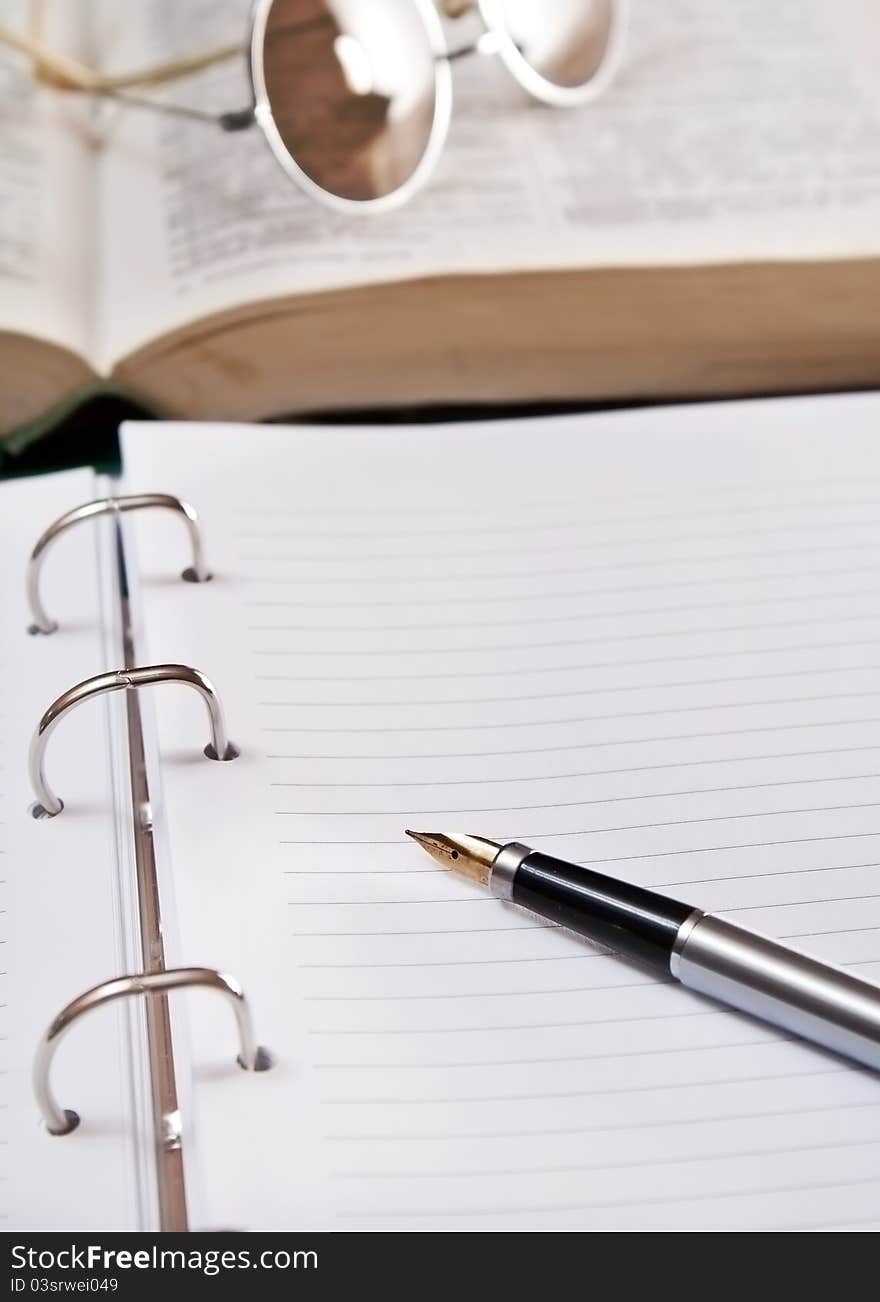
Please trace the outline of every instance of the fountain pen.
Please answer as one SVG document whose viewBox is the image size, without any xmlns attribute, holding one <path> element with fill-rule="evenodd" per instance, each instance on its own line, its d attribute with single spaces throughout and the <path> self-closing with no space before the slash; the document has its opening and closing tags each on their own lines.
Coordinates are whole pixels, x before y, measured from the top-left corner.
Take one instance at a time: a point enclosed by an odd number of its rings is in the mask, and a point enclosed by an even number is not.
<svg viewBox="0 0 880 1302">
<path fill-rule="evenodd" d="M 880 987 L 727 920 L 647 889 L 541 853 L 517 842 L 501 844 L 477 836 L 408 832 L 436 861 L 489 890 L 495 896 L 514 903 L 605 948 L 648 965 L 697 991 L 874 1069 L 880 1071 Z"/>
</svg>

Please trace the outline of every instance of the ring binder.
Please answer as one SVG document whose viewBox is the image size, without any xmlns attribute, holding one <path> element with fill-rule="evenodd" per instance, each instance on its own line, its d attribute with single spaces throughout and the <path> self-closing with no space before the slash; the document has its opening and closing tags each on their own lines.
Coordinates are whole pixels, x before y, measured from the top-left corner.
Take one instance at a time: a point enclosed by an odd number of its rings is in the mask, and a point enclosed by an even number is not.
<svg viewBox="0 0 880 1302">
<path fill-rule="evenodd" d="M 46 553 L 53 542 L 63 533 L 77 523 L 104 515 L 154 508 L 168 509 L 177 513 L 183 518 L 189 533 L 192 552 L 192 565 L 183 570 L 181 577 L 187 582 L 206 582 L 212 577 L 206 566 L 198 513 L 190 504 L 172 495 L 162 494 L 139 494 L 94 500 L 76 507 L 54 521 L 41 535 L 34 546 L 28 562 L 26 581 L 27 597 L 33 620 L 28 630 L 32 634 L 50 635 L 58 629 L 58 623 L 49 617 L 42 603 L 39 592 L 39 580 Z"/>
<path fill-rule="evenodd" d="M 65 807 L 50 787 L 44 774 L 44 757 L 49 738 L 60 720 L 71 710 L 85 701 L 108 692 L 133 689 L 164 682 L 178 682 L 192 687 L 200 693 L 208 709 L 211 729 L 211 741 L 203 750 L 208 759 L 219 761 L 228 761 L 236 758 L 240 752 L 228 737 L 221 702 L 210 680 L 198 670 L 180 664 L 167 664 L 107 672 L 80 682 L 56 699 L 43 714 L 31 742 L 29 754 L 29 773 L 36 800 L 31 812 L 34 818 L 55 817 Z"/>
<path fill-rule="evenodd" d="M 61 1108 L 53 1095 L 50 1084 L 50 1069 L 58 1043 L 83 1014 L 118 999 L 139 995 L 156 995 L 193 986 L 213 989 L 224 995 L 232 1005 L 237 1024 L 239 1039 L 238 1063 L 245 1071 L 262 1072 L 273 1066 L 270 1054 L 256 1042 L 250 1010 L 243 989 L 234 978 L 209 968 L 192 967 L 171 969 L 156 973 L 128 975 L 104 982 L 82 993 L 64 1007 L 53 1020 L 41 1040 L 35 1056 L 33 1071 L 33 1086 L 38 1106 L 49 1133 L 58 1136 L 70 1133 L 80 1124 L 80 1115 L 73 1110 Z"/>
</svg>

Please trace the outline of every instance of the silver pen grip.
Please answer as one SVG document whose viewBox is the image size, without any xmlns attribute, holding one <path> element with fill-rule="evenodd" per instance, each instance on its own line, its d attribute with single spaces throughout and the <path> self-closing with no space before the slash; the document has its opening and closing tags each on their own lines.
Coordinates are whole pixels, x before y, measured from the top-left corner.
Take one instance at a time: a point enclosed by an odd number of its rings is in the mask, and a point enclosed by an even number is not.
<svg viewBox="0 0 880 1302">
<path fill-rule="evenodd" d="M 682 925 L 670 961 L 670 973 L 686 986 L 880 1071 L 880 987 L 713 915 L 696 912 Z"/>
</svg>

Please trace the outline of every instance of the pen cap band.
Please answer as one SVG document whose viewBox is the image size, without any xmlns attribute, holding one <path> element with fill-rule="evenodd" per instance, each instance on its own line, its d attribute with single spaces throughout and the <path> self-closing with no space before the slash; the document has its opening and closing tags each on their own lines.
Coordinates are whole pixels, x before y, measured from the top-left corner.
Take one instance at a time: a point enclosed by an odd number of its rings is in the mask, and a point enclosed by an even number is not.
<svg viewBox="0 0 880 1302">
<path fill-rule="evenodd" d="M 512 842 L 503 846 L 492 864 L 489 880 L 489 888 L 492 894 L 499 898 L 509 900 L 513 899 L 513 884 L 516 873 L 522 863 L 532 852 L 531 848 L 516 842 Z"/>
</svg>

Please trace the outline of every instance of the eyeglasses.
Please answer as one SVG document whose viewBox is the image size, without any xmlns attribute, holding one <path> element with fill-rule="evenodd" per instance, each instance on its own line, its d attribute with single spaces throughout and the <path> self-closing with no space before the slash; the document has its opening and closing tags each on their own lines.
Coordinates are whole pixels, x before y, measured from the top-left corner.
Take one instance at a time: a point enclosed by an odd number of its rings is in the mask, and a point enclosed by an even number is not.
<svg viewBox="0 0 880 1302">
<path fill-rule="evenodd" d="M 533 98 L 555 106 L 581 105 L 598 97 L 609 84 L 619 66 L 625 23 L 625 0 L 436 0 L 341 0 L 255 0 L 246 49 L 253 94 L 247 109 L 220 115 L 131 94 L 131 87 L 156 86 L 241 53 L 240 47 L 219 50 L 129 76 L 103 79 L 0 25 L 0 41 L 33 56 L 43 77 L 63 89 L 79 89 L 132 105 L 215 123 L 228 132 L 258 125 L 285 174 L 309 194 L 334 209 L 349 212 L 384 211 L 406 202 L 429 178 L 443 149 L 452 112 L 452 62 L 469 54 L 496 54 L 519 84 Z M 483 28 L 478 40 L 459 49 L 448 49 L 437 6 L 448 19 L 473 12 Z"/>
</svg>

